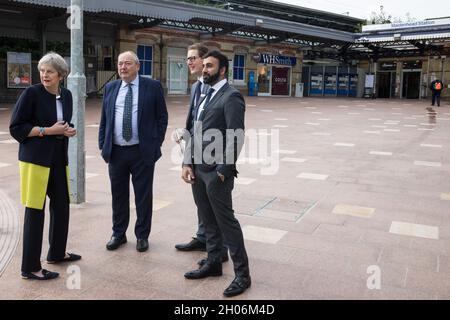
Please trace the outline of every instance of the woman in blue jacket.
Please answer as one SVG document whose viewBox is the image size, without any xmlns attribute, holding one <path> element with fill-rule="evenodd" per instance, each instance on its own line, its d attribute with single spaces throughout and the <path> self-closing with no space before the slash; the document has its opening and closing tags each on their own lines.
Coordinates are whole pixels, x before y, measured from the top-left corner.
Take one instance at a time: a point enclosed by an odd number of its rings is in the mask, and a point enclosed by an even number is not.
<svg viewBox="0 0 450 320">
<path fill-rule="evenodd" d="M 22 278 L 26 279 L 45 280 L 54 279 L 60 275 L 56 272 L 52 272 L 42 268 L 40 259 L 42 247 L 46 194 L 50 199 L 50 218 L 49 239 L 50 245 L 47 257 L 47 263 L 54 263 L 79 260 L 81 256 L 66 252 L 66 247 L 69 221 L 68 156 L 68 138 L 75 136 L 76 131 L 70 123 L 72 116 L 72 96 L 70 91 L 60 86 L 60 82 L 68 74 L 68 66 L 64 59 L 58 54 L 51 52 L 42 57 L 38 65 L 41 83 L 27 88 L 21 95 L 14 108 L 10 123 L 10 133 L 19 143 L 19 155 L 21 202 L 25 207 L 25 213 L 23 239 Z"/>
</svg>

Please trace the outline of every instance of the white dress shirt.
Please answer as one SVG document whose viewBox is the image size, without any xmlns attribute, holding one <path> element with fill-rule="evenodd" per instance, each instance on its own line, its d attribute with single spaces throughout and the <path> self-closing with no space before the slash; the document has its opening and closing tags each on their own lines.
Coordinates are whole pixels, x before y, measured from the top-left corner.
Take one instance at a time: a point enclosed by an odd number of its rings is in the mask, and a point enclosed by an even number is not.
<svg viewBox="0 0 450 320">
<path fill-rule="evenodd" d="M 113 141 L 114 144 L 122 146 L 128 146 L 135 145 L 139 143 L 138 130 L 138 106 L 139 84 L 139 75 L 131 82 L 132 86 L 133 97 L 132 112 L 132 138 L 128 142 L 123 138 L 122 134 L 125 99 L 128 89 L 128 83 L 122 81 L 116 101 L 115 110 L 114 134 Z"/>
<path fill-rule="evenodd" d="M 203 76 L 199 76 L 197 80 L 199 81 L 200 91 L 201 93 L 199 98 L 200 100 L 201 102 L 201 100 L 205 94 L 203 92 L 205 84 L 204 83 Z M 196 102 L 195 92 L 194 95 L 194 106 L 196 106 L 198 102 L 197 100 Z"/>
<path fill-rule="evenodd" d="M 212 87 L 214 90 L 210 97 L 209 101 L 211 101 L 220 89 L 227 83 L 227 79 L 224 79 L 218 82 L 213 86 Z M 205 97 L 202 102 L 197 113 L 197 115 L 196 119 L 198 120 L 200 117 L 200 116 L 204 109 L 205 105 L 207 99 Z M 203 97 L 202 95 L 202 97 L 201 100 Z"/>
<path fill-rule="evenodd" d="M 58 97 L 56 100 L 56 101 L 57 121 L 59 122 L 64 120 L 63 117 L 63 106 L 61 101 Z"/>
</svg>

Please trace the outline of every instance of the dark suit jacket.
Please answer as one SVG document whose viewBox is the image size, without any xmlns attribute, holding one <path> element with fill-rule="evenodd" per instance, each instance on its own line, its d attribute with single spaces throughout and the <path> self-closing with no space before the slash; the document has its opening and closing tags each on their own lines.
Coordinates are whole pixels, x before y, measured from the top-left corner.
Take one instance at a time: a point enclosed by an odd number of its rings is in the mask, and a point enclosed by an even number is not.
<svg viewBox="0 0 450 320">
<path fill-rule="evenodd" d="M 26 89 L 21 95 L 16 103 L 11 117 L 9 129 L 12 136 L 20 143 L 19 150 L 19 160 L 25 162 L 31 163 L 47 167 L 50 167 L 53 159 L 54 146 L 56 142 L 56 136 L 32 137 L 27 137 L 33 127 L 37 126 L 42 127 L 52 127 L 57 121 L 56 96 L 48 92 L 42 84 L 36 84 Z M 72 116 L 72 96 L 70 91 L 61 87 L 61 100 L 63 108 L 63 119 L 73 127 L 70 123 Z M 68 165 L 68 158 L 67 154 L 68 146 L 68 138 L 64 136 L 65 148 L 65 164 Z"/>
<path fill-rule="evenodd" d="M 160 82 L 140 76 L 139 81 L 138 112 L 138 126 L 139 148 L 145 162 L 150 165 L 154 164 L 161 156 L 161 146 L 164 140 L 168 122 L 168 114 L 164 97 L 163 89 Z M 103 159 L 108 163 L 111 158 L 113 140 L 115 111 L 116 101 L 121 84 L 121 80 L 117 80 L 108 84 L 105 88 L 99 134 L 99 146 Z"/>
<path fill-rule="evenodd" d="M 193 113 L 195 110 L 195 92 L 197 88 L 197 86 L 201 84 L 199 80 L 192 85 L 190 97 L 190 105 L 188 116 L 187 116 L 185 128 L 189 131 L 191 130 Z M 202 94 L 206 94 L 211 86 L 204 84 L 202 90 Z"/>
<path fill-rule="evenodd" d="M 226 83 L 214 96 L 200 115 L 199 121 L 202 125 L 202 133 L 203 141 L 200 142 L 202 146 L 201 150 L 204 151 L 212 141 L 205 141 L 204 134 L 210 129 L 217 129 L 221 134 L 223 138 L 222 149 L 222 155 L 216 154 L 214 163 L 206 163 L 203 160 L 200 168 L 208 170 L 215 170 L 227 177 L 236 176 L 237 172 L 235 164 L 242 147 L 244 136 L 240 144 L 236 139 L 231 139 L 227 134 L 227 129 L 238 130 L 243 134 L 244 129 L 245 102 L 241 93 L 237 90 Z M 187 165 L 196 164 L 193 152 L 195 148 L 193 144 L 198 142 L 198 137 L 194 137 L 194 128 L 190 127 L 190 137 L 186 144 L 186 150 L 184 154 L 183 164 Z M 187 122 L 189 122 L 192 113 L 189 111 Z M 231 149 L 234 152 L 230 153 Z"/>
</svg>

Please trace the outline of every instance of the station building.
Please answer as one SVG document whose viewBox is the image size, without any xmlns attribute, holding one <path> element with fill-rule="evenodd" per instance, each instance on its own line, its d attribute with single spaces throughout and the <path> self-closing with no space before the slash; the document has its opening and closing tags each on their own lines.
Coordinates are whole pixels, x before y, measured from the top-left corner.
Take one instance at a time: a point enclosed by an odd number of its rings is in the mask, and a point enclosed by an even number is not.
<svg viewBox="0 0 450 320">
<path fill-rule="evenodd" d="M 188 45 L 203 41 L 208 47 L 220 49 L 230 59 L 229 81 L 244 94 L 280 97 L 301 96 L 360 97 L 367 96 L 383 98 L 426 98 L 429 94 L 428 85 L 433 78 L 439 78 L 448 86 L 449 75 L 450 19 L 434 19 L 419 23 L 363 26 L 364 21 L 358 18 L 264 0 L 234 1 L 210 0 L 207 7 L 181 1 L 167 0 L 116 0 L 106 1 L 84 0 L 84 57 L 88 95 L 101 94 L 105 83 L 117 78 L 116 63 L 118 54 L 128 49 L 137 52 L 141 62 L 141 74 L 161 81 L 168 95 L 187 95 L 195 79 L 189 75 L 185 59 Z M 24 87 L 38 82 L 37 61 L 46 51 L 56 51 L 70 60 L 70 31 L 67 27 L 69 0 L 0 0 L 0 102 L 15 101 Z M 449 96 L 450 89 L 445 89 L 443 96 Z"/>
</svg>

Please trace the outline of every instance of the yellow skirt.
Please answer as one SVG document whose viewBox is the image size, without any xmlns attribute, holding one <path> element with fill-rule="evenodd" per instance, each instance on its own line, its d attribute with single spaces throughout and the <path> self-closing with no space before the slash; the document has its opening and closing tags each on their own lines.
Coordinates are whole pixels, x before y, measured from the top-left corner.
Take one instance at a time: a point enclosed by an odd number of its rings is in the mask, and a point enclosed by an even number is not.
<svg viewBox="0 0 450 320">
<path fill-rule="evenodd" d="M 45 199 L 49 180 L 50 168 L 30 163 L 19 161 L 20 175 L 21 202 L 25 207 L 42 210 L 44 207 Z M 66 165 L 67 185 L 70 196 L 69 181 L 69 169 Z"/>
</svg>

